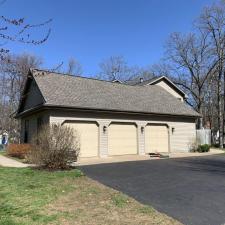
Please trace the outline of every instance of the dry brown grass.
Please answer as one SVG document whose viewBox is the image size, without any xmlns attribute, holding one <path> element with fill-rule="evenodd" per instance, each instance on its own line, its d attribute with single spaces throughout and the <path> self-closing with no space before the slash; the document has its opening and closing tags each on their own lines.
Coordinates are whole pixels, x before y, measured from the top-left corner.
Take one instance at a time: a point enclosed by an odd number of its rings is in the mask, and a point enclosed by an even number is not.
<svg viewBox="0 0 225 225">
<path fill-rule="evenodd" d="M 86 177 L 81 177 L 75 181 L 74 190 L 67 195 L 62 196 L 58 200 L 47 207 L 47 213 L 50 215 L 57 215 L 58 219 L 58 223 L 53 224 L 74 225 L 153 225 L 157 224 L 164 225 L 177 225 L 181 223 L 161 213 L 150 207 L 143 205 L 131 198 L 119 192 L 105 186 Z"/>
</svg>

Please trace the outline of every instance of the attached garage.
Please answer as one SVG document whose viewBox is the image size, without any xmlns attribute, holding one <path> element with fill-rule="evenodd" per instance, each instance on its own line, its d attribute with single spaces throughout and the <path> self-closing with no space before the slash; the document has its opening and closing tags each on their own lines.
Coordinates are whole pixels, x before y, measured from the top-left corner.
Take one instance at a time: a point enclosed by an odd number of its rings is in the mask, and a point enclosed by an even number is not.
<svg viewBox="0 0 225 225">
<path fill-rule="evenodd" d="M 131 155 L 160 152 L 188 152 L 192 143 L 196 141 L 196 135 L 195 122 L 201 115 L 186 105 L 184 99 L 188 96 L 167 78 L 163 76 L 140 82 L 139 78 L 129 81 L 125 85 L 118 82 L 111 82 L 76 76 L 69 76 L 48 71 L 31 69 L 29 72 L 16 116 L 16 118 L 21 119 L 21 142 L 28 142 L 32 139 L 32 135 L 38 133 L 40 126 L 37 126 L 42 119 L 45 124 L 65 124 L 72 127 L 77 130 L 80 137 L 80 157 L 103 157 L 125 155 Z M 28 124 L 30 124 L 30 128 L 26 129 Z"/>
<path fill-rule="evenodd" d="M 76 130 L 79 136 L 80 142 L 80 157 L 96 157 L 98 156 L 99 136 L 98 125 L 94 122 L 67 122 L 69 123 L 65 123 L 65 125 L 69 125 L 71 127 L 75 130 Z"/>
<path fill-rule="evenodd" d="M 169 152 L 169 139 L 168 128 L 166 125 L 150 124 L 151 125 L 147 125 L 145 129 L 145 153 L 150 153 L 165 152 Z"/>
<path fill-rule="evenodd" d="M 137 128 L 135 124 L 127 123 L 113 123 L 109 125 L 108 141 L 108 145 L 109 155 L 122 155 L 133 154 L 137 154 Z"/>
</svg>

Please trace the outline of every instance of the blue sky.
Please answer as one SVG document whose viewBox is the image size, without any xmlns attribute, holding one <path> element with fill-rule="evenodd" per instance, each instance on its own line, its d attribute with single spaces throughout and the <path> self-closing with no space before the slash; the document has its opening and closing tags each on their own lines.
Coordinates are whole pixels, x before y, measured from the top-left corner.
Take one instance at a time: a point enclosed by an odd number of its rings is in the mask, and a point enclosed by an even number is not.
<svg viewBox="0 0 225 225">
<path fill-rule="evenodd" d="M 203 7 L 211 4 L 213 0 L 62 0 L 8 0 L 0 7 L 1 15 L 18 18 L 24 17 L 31 23 L 39 23 L 50 18 L 54 19 L 51 25 L 52 32 L 47 42 L 39 46 L 33 46 L 14 43 L 7 43 L 6 47 L 10 49 L 12 53 L 19 53 L 28 52 L 42 57 L 45 63 L 45 68 L 51 68 L 63 61 L 65 63 L 72 57 L 76 58 L 83 66 L 84 75 L 91 76 L 99 71 L 98 64 L 104 59 L 114 55 L 123 55 L 127 61 L 129 65 L 147 66 L 158 62 L 163 55 L 164 50 L 163 47 L 170 33 L 175 31 L 180 32 L 190 32 L 193 20 L 197 17 Z M 43 29 L 40 34 L 45 33 Z M 35 31 L 35 35 L 39 36 Z"/>
</svg>

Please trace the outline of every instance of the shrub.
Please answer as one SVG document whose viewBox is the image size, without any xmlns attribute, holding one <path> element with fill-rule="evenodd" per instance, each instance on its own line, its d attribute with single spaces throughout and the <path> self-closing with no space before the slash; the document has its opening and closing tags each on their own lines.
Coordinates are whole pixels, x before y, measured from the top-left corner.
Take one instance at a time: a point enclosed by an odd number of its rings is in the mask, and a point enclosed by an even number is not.
<svg viewBox="0 0 225 225">
<path fill-rule="evenodd" d="M 10 144 L 7 146 L 6 153 L 6 154 L 12 157 L 21 158 L 19 159 L 24 159 L 30 150 L 31 148 L 32 147 L 28 144 Z"/>
<path fill-rule="evenodd" d="M 219 143 L 216 143 L 212 145 L 212 147 L 219 148 L 220 148 L 220 147 Z"/>
<path fill-rule="evenodd" d="M 66 169 L 70 167 L 72 162 L 76 162 L 79 152 L 79 143 L 78 139 L 77 134 L 73 129 L 67 126 L 63 126 L 59 124 L 53 124 L 49 126 L 43 126 L 41 130 L 37 136 L 33 139 L 32 143 L 32 147 L 28 157 L 29 161 L 41 167 L 52 169 Z"/>
<path fill-rule="evenodd" d="M 198 146 L 197 141 L 196 139 L 190 139 L 189 144 L 188 142 L 188 146 L 189 152 L 196 152 Z"/>
<path fill-rule="evenodd" d="M 202 145 L 199 145 L 197 149 L 197 152 L 209 152 L 210 148 L 210 145 L 206 144 Z"/>
</svg>

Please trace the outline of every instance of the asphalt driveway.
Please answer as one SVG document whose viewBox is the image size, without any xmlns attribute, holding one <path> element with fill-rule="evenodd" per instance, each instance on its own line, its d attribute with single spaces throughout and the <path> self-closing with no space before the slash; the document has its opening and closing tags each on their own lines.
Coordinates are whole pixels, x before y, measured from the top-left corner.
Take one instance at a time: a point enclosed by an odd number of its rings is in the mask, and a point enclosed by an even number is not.
<svg viewBox="0 0 225 225">
<path fill-rule="evenodd" d="M 129 162 L 83 166 L 81 168 L 88 176 L 108 186 L 121 191 L 126 194 L 145 204 L 149 204 L 158 210 L 178 220 L 187 225 L 218 225 L 225 224 L 225 154 L 202 157 L 173 159 L 153 160 Z"/>
</svg>

